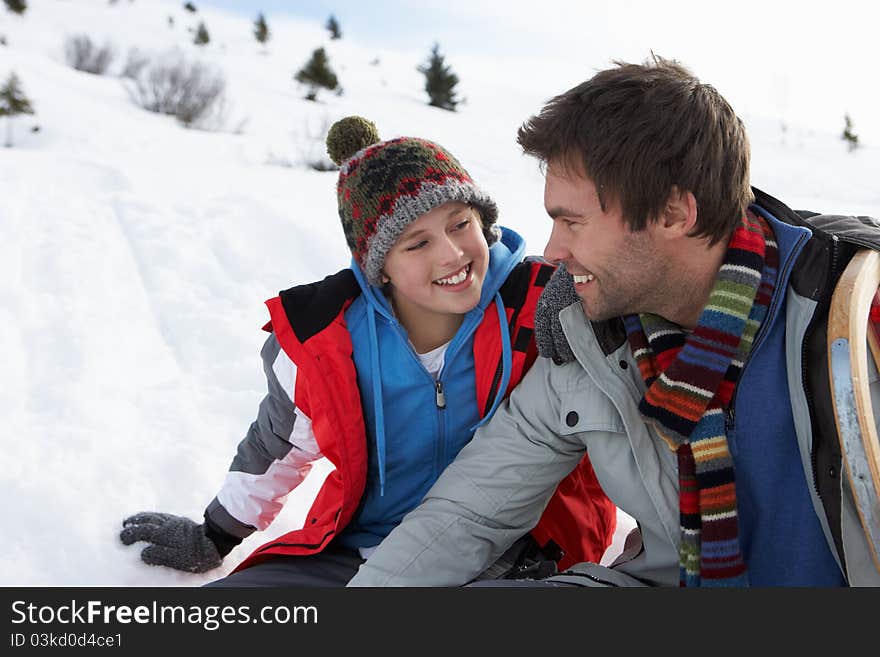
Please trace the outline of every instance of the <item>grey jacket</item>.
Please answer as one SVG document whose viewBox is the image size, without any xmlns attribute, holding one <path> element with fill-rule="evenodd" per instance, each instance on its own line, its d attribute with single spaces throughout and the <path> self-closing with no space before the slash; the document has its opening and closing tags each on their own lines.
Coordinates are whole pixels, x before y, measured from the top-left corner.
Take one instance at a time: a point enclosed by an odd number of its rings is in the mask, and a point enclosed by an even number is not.
<svg viewBox="0 0 880 657">
<path fill-rule="evenodd" d="M 353 586 L 458 586 L 472 580 L 536 522 L 556 485 L 588 451 L 599 482 L 615 504 L 638 522 L 619 558 L 607 568 L 593 563 L 580 563 L 552 579 L 589 586 L 679 585 L 679 508 L 676 458 L 656 432 L 643 422 L 637 407 L 645 388 L 627 342 L 614 322 L 590 323 L 577 302 L 558 311 L 557 341 L 567 347 L 539 360 L 492 419 L 450 465 L 422 501 L 386 539 L 349 584 Z M 756 190 L 758 204 L 787 223 L 808 227 L 788 285 L 776 293 L 785 304 L 785 356 L 791 405 L 802 463 L 811 491 L 814 507 L 830 547 L 850 585 L 880 585 L 880 577 L 855 510 L 845 471 L 841 466 L 836 434 L 829 437 L 827 366 L 809 346 L 825 334 L 827 299 L 846 262 L 858 246 L 880 247 L 880 230 L 869 218 L 798 216 L 778 201 Z M 871 386 L 876 408 L 880 401 L 880 381 L 871 365 Z"/>
</svg>

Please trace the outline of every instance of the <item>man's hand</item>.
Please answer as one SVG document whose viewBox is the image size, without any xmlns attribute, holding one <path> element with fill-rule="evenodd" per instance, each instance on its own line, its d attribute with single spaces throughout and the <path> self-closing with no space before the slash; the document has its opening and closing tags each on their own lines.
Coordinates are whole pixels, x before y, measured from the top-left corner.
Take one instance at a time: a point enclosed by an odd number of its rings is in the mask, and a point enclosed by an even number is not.
<svg viewBox="0 0 880 657">
<path fill-rule="evenodd" d="M 218 567 L 223 561 L 215 544 L 205 533 L 204 525 L 198 524 L 187 518 L 159 512 L 143 512 L 124 519 L 120 539 L 126 546 L 138 541 L 144 541 L 152 543 L 141 552 L 141 557 L 144 562 L 151 565 L 160 565 L 191 573 L 203 573 Z"/>
</svg>

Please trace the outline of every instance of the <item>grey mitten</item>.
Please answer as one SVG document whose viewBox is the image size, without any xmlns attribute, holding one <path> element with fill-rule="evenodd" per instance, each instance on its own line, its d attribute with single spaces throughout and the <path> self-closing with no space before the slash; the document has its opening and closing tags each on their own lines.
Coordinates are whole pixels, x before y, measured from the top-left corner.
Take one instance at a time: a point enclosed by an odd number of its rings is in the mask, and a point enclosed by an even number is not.
<svg viewBox="0 0 880 657">
<path fill-rule="evenodd" d="M 559 266 L 551 277 L 540 296 L 536 306 L 534 323 L 536 344 L 540 355 L 551 359 L 557 364 L 574 361 L 575 357 L 564 334 L 558 313 L 563 309 L 580 300 L 575 290 L 572 276 L 566 271 L 565 267 Z"/>
<path fill-rule="evenodd" d="M 141 557 L 144 562 L 151 565 L 161 565 L 188 572 L 201 573 L 214 569 L 222 563 L 222 558 L 215 544 L 206 534 L 204 525 L 198 524 L 188 518 L 157 512 L 143 512 L 124 519 L 120 539 L 126 546 L 138 541 L 153 543 L 142 550 Z"/>
</svg>

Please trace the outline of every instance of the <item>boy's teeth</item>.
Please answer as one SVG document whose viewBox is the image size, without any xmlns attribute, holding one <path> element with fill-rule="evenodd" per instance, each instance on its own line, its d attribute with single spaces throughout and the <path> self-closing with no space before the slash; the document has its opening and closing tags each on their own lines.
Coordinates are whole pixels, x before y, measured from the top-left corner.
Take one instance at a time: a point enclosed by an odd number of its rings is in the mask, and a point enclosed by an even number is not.
<svg viewBox="0 0 880 657">
<path fill-rule="evenodd" d="M 463 282 L 466 278 L 469 270 L 469 266 L 463 269 L 457 274 L 453 276 L 435 281 L 439 284 L 444 285 L 455 285 Z"/>
<path fill-rule="evenodd" d="M 586 275 L 573 275 L 574 283 L 586 283 L 594 280 L 594 274 L 588 274 Z"/>
</svg>

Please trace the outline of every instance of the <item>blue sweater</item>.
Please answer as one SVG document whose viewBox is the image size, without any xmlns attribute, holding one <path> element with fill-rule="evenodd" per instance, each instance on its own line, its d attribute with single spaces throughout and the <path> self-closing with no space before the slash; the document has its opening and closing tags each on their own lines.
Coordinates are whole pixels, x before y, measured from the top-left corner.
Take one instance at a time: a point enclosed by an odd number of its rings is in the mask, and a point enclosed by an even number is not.
<svg viewBox="0 0 880 657">
<path fill-rule="evenodd" d="M 810 233 L 808 229 L 782 223 L 758 206 L 751 206 L 769 222 L 775 234 L 779 250 L 780 269 L 770 307 L 742 373 L 727 417 L 727 436 L 730 450 L 734 461 L 741 544 L 751 586 L 844 586 L 845 581 L 826 540 L 812 503 L 803 468 L 791 466 L 801 462 L 790 403 L 786 367 L 785 327 L 787 283 L 794 263 Z"/>
</svg>

